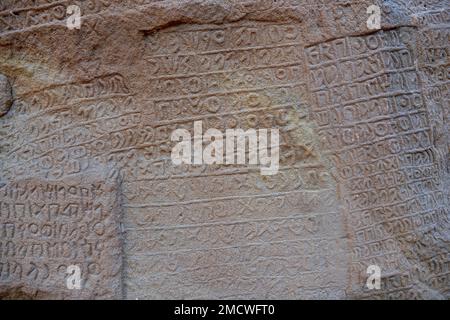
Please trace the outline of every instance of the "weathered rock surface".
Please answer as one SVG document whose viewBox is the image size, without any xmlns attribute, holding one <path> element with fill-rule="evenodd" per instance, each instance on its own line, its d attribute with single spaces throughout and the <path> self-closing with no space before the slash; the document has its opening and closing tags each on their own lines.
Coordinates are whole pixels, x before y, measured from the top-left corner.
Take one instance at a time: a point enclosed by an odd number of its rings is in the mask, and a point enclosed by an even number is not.
<svg viewBox="0 0 450 320">
<path fill-rule="evenodd" d="M 13 101 L 12 95 L 11 86 L 8 80 L 5 76 L 0 74 L 0 117 L 6 114 L 9 110 L 12 104 L 12 99 Z"/>
<path fill-rule="evenodd" d="M 450 299 L 450 246 L 449 25 L 449 1 L 434 0 L 350 1 L 312 0 L 182 0 L 178 1 L 122 0 L 57 1 L 49 0 L 1 0 L 0 13 L 0 298 L 69 299 L 190 299 L 194 298 L 247 299 Z M 170 132 L 181 127 L 190 130 L 199 119 L 206 128 L 280 128 L 280 171 L 270 177 L 244 165 L 172 165 Z M 367 267 L 374 264 L 381 268 L 381 290 L 366 288 Z M 381 7 L 381 30 L 367 29 L 367 9 L 371 4 Z M 66 7 L 75 4 L 81 8 L 81 29 L 68 29 Z M 80 266 L 82 289 L 68 289 L 67 266 Z"/>
</svg>

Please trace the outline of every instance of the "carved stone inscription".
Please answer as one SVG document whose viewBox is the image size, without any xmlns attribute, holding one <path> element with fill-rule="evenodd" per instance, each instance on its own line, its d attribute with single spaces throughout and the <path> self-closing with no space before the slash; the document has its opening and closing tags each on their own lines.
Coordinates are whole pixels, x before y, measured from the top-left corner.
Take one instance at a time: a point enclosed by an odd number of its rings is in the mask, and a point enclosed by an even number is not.
<svg viewBox="0 0 450 320">
<path fill-rule="evenodd" d="M 311 91 L 315 99 L 314 113 L 323 150 L 328 151 L 344 193 L 343 199 L 350 229 L 352 291 L 359 292 L 363 287 L 357 288 L 366 276 L 366 268 L 370 265 L 377 265 L 393 276 L 383 278 L 384 292 L 359 293 L 359 296 L 381 295 L 385 297 L 402 298 L 431 297 L 437 292 L 446 294 L 448 281 L 448 255 L 445 238 L 449 228 L 447 200 L 440 154 L 433 145 L 433 134 L 418 73 L 415 66 L 416 57 L 414 33 L 405 27 L 393 30 L 382 31 L 366 36 L 345 37 L 306 48 L 310 78 Z M 426 290 L 417 290 L 418 282 Z"/>
</svg>

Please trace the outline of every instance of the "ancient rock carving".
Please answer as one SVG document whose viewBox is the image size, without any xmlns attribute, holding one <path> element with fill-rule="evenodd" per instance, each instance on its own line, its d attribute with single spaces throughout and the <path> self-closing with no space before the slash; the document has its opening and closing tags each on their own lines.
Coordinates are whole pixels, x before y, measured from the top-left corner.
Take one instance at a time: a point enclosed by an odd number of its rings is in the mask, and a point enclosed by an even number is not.
<svg viewBox="0 0 450 320">
<path fill-rule="evenodd" d="M 61 299 L 412 299 L 449 299 L 450 220 L 449 45 L 449 2 L 436 0 L 346 1 L 312 0 L 261 0 L 99 1 L 5 0 L 0 3 L 0 223 L 0 298 Z M 280 135 L 280 167 L 276 175 L 261 176 L 259 168 L 236 164 L 173 165 L 171 132 L 179 128 L 191 131 L 195 121 L 201 121 L 205 130 L 278 128 Z M 68 5 L 79 5 L 82 17 L 80 29 L 66 27 Z M 367 7 L 375 5 L 381 9 L 381 29 L 369 29 Z M 381 269 L 380 289 L 367 286 L 369 266 Z"/>
<path fill-rule="evenodd" d="M 18 180 L 10 184 L 4 184 L 0 190 L 2 222 L 0 231 L 2 238 L 0 266 L 1 270 L 0 297 L 56 298 L 61 299 L 99 298 L 108 299 L 122 297 L 121 275 L 122 271 L 122 240 L 120 234 L 120 207 L 118 202 L 120 198 L 116 185 L 101 177 L 96 178 L 94 174 L 83 176 L 72 176 L 70 181 L 29 179 Z M 70 265 L 79 267 L 82 290 L 76 290 L 72 288 Z"/>
</svg>

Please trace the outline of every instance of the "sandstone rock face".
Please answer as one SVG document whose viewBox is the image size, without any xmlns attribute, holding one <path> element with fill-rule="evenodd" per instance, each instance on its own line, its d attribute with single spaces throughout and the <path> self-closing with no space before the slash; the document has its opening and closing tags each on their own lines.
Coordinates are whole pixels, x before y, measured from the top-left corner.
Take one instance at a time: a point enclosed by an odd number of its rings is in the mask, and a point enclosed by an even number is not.
<svg viewBox="0 0 450 320">
<path fill-rule="evenodd" d="M 449 1 L 427 0 L 356 1 L 306 0 L 183 0 L 177 1 L 123 0 L 4 0 L 0 2 L 0 298 L 65 299 L 450 299 L 450 257 L 449 10 Z M 221 164 L 174 165 L 171 156 L 173 131 L 182 128 L 191 132 L 195 121 L 201 121 L 204 130 L 278 128 L 280 135 L 280 166 L 277 175 L 263 175 L 253 166 Z M 377 266 L 381 273 L 381 288 L 367 287 L 368 267 Z M 369 6 L 380 7 L 381 28 L 369 27 Z M 66 9 L 75 4 L 81 13 L 81 27 L 68 28 L 74 12 Z"/>
</svg>

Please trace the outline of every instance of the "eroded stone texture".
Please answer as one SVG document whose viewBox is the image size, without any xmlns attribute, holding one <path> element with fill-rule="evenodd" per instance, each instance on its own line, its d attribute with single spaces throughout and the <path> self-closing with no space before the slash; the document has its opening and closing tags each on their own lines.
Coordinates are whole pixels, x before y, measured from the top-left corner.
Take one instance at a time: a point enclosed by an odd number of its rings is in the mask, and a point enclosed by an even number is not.
<svg viewBox="0 0 450 320">
<path fill-rule="evenodd" d="M 241 298 L 332 299 L 449 299 L 449 160 L 449 3 L 433 0 L 351 1 L 299 0 L 271 1 L 194 1 L 97 1 L 5 0 L 0 5 L 0 71 L 14 83 L 14 106 L 0 121 L 0 298 L 107 298 L 144 299 Z M 172 130 L 183 128 L 192 131 L 194 121 L 203 120 L 203 130 L 237 128 L 280 128 L 280 171 L 275 176 L 262 176 L 258 168 L 241 165 L 174 166 L 170 159 Z M 65 266 L 79 264 L 87 281 L 84 290 L 67 290 Z M 67 5 L 78 4 L 83 15 L 81 29 L 70 30 L 65 26 Z M 382 30 L 367 29 L 367 7 L 376 3 L 382 9 Z M 369 265 L 379 265 L 382 273 L 381 290 L 369 290 L 366 286 Z M 62 244 L 62 225 L 72 234 L 70 250 Z"/>
</svg>

